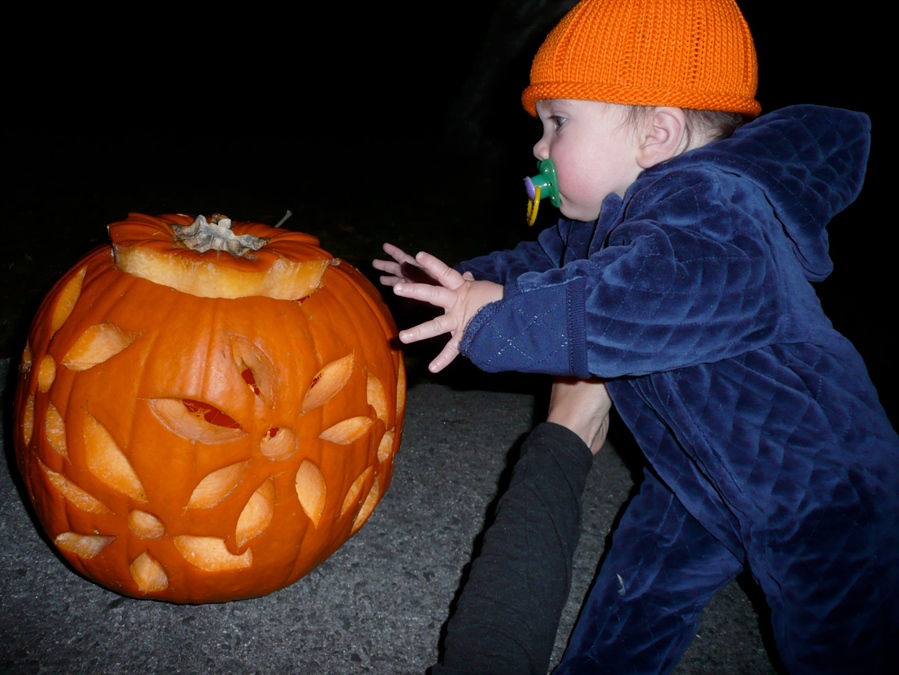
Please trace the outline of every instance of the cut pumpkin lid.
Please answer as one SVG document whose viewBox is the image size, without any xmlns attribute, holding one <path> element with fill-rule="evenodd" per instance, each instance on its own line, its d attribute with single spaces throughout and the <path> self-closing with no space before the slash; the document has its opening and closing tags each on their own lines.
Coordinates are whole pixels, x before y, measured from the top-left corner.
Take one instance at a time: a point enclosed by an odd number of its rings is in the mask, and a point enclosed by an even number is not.
<svg viewBox="0 0 899 675">
<path fill-rule="evenodd" d="M 320 287 L 324 273 L 328 266 L 339 262 L 319 247 L 319 240 L 307 234 L 273 228 L 257 223 L 234 222 L 222 215 L 192 217 L 184 214 L 168 214 L 157 217 L 133 213 L 126 220 L 111 224 L 109 230 L 117 268 L 129 274 L 197 297 L 224 298 L 265 297 L 282 300 L 295 300 L 307 297 Z"/>
</svg>

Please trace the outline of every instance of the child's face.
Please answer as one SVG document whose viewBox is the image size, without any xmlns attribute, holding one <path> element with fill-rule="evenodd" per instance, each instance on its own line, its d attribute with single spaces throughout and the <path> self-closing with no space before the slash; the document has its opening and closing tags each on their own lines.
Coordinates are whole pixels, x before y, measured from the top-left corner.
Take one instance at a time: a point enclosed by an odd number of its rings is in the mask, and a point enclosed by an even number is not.
<svg viewBox="0 0 899 675">
<path fill-rule="evenodd" d="M 539 159 L 551 158 L 555 165 L 561 201 L 561 213 L 568 218 L 585 221 L 595 220 L 599 215 L 603 200 L 612 193 L 623 196 L 628 187 L 635 181 L 641 170 L 637 162 L 638 150 L 637 134 L 632 133 L 625 122 L 624 106 L 594 101 L 554 99 L 537 101 L 537 113 L 544 126 L 543 135 L 534 148 L 534 154 Z"/>
</svg>

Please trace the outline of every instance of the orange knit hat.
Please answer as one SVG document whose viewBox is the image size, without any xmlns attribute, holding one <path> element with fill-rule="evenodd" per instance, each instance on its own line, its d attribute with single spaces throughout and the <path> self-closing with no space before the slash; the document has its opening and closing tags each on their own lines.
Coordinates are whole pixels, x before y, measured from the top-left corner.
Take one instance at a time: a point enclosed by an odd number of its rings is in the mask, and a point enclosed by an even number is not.
<svg viewBox="0 0 899 675">
<path fill-rule="evenodd" d="M 546 39 L 534 59 L 530 75 L 530 86 L 523 92 L 522 103 L 530 115 L 536 115 L 536 101 L 546 99 L 576 99 L 645 106 L 668 106 L 739 113 L 753 117 L 759 114 L 761 106 L 754 98 L 757 86 L 757 63 L 753 41 L 747 25 L 734 0 L 583 0 L 567 14 Z"/>
</svg>

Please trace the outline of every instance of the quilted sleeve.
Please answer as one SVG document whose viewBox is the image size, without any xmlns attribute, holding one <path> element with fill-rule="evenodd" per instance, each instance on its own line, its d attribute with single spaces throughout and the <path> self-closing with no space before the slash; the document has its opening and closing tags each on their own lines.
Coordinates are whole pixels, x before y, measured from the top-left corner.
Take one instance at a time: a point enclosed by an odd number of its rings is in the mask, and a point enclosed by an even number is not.
<svg viewBox="0 0 899 675">
<path fill-rule="evenodd" d="M 772 221 L 771 207 L 760 192 L 744 181 L 730 180 L 720 173 L 698 170 L 675 172 L 648 185 L 625 205 L 627 217 L 610 230 L 606 240 L 586 257 L 548 271 L 522 273 L 514 283 L 506 284 L 504 300 L 484 307 L 468 327 L 460 346 L 463 353 L 482 369 L 610 377 L 647 374 L 726 358 L 771 343 L 790 320 L 784 309 L 785 288 L 796 276 L 779 269 L 787 242 L 766 232 L 759 224 Z"/>
<path fill-rule="evenodd" d="M 463 272 L 470 271 L 476 279 L 491 281 L 505 285 L 512 283 L 521 275 L 528 272 L 541 272 L 561 266 L 564 247 L 562 238 L 570 223 L 563 220 L 560 224 L 541 233 L 539 242 L 529 241 L 519 243 L 514 249 L 494 252 L 459 264 L 456 269 Z"/>
</svg>

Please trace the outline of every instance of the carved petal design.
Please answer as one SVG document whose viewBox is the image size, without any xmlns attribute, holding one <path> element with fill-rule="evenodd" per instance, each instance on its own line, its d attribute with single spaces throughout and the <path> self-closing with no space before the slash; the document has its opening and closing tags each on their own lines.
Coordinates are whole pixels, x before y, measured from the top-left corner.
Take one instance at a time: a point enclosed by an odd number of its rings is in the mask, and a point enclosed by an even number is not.
<svg viewBox="0 0 899 675">
<path fill-rule="evenodd" d="M 188 504 L 188 508 L 208 509 L 214 507 L 226 498 L 236 487 L 241 482 L 250 462 L 240 462 L 222 468 L 212 472 L 202 479 L 193 492 Z"/>
<path fill-rule="evenodd" d="M 359 501 L 364 482 L 373 471 L 373 467 L 368 467 L 357 478 L 351 486 L 345 497 L 344 501 L 341 508 L 340 515 L 342 516 L 354 506 Z"/>
<path fill-rule="evenodd" d="M 106 322 L 88 327 L 63 358 L 62 364 L 71 370 L 78 371 L 86 370 L 111 358 L 125 349 L 135 340 L 139 333 L 131 333 L 110 322 Z"/>
<path fill-rule="evenodd" d="M 274 408 L 275 402 L 275 384 L 277 380 L 277 372 L 273 363 L 258 347 L 245 338 L 232 336 L 231 340 L 233 357 L 238 370 L 252 390 L 269 408 Z"/>
<path fill-rule="evenodd" d="M 380 499 L 380 481 L 376 479 L 353 523 L 351 532 L 355 532 L 367 521 Z"/>
<path fill-rule="evenodd" d="M 215 410 L 213 406 L 207 404 L 203 404 L 206 408 L 198 410 L 194 406 L 188 407 L 183 399 L 172 398 L 149 399 L 149 404 L 153 412 L 169 430 L 180 436 L 203 443 L 219 443 L 232 441 L 243 437 L 247 434 L 241 427 L 234 428 L 211 423 L 206 418 L 206 411 Z"/>
<path fill-rule="evenodd" d="M 368 402 L 374 409 L 377 417 L 387 424 L 388 422 L 388 406 L 386 394 L 382 382 L 374 375 L 368 372 L 367 385 L 367 398 Z"/>
<path fill-rule="evenodd" d="M 147 512 L 139 510 L 134 510 L 128 513 L 127 521 L 129 529 L 137 536 L 144 539 L 154 539 L 163 536 L 165 532 L 165 527 L 161 520 L 155 516 Z"/>
<path fill-rule="evenodd" d="M 346 384 L 352 374 L 354 361 L 354 354 L 352 353 L 344 357 L 331 362 L 324 366 L 313 378 L 310 387 L 305 396 L 301 412 L 305 413 L 322 405 L 335 396 Z"/>
<path fill-rule="evenodd" d="M 26 399 L 23 417 L 23 433 L 24 441 L 26 446 L 30 445 L 31 439 L 33 434 L 34 420 L 34 411 L 35 399 L 33 394 Z"/>
<path fill-rule="evenodd" d="M 38 389 L 42 392 L 47 392 L 50 388 L 56 376 L 56 363 L 53 357 L 49 353 L 41 359 L 37 374 Z"/>
<path fill-rule="evenodd" d="M 27 373 L 31 369 L 33 360 L 32 349 L 31 351 L 30 343 L 26 341 L 25 347 L 23 351 L 20 368 L 23 373 Z"/>
<path fill-rule="evenodd" d="M 78 509 L 95 514 L 107 514 L 111 512 L 102 502 L 81 488 L 61 474 L 51 470 L 37 457 L 38 463 L 51 485 L 68 501 Z"/>
<path fill-rule="evenodd" d="M 404 362 L 400 360 L 399 364 L 396 395 L 396 419 L 401 420 L 403 419 L 406 397 L 406 391 L 407 387 L 406 374 Z"/>
<path fill-rule="evenodd" d="M 370 418 L 363 416 L 359 416 L 344 420 L 323 431 L 319 436 L 321 439 L 341 445 L 347 445 L 355 441 L 364 435 L 368 430 L 373 422 Z"/>
<path fill-rule="evenodd" d="M 70 315 L 80 295 L 84 278 L 88 267 L 84 267 L 74 276 L 69 280 L 65 287 L 58 296 L 51 318 L 51 335 L 55 334 L 58 329 L 63 325 Z"/>
<path fill-rule="evenodd" d="M 272 428 L 263 438 L 260 443 L 260 452 L 268 459 L 272 461 L 279 461 L 287 459 L 295 454 L 298 449 L 298 439 L 296 433 L 288 427 Z"/>
<path fill-rule="evenodd" d="M 168 588 L 169 582 L 168 578 L 161 564 L 146 552 L 144 552 L 135 559 L 129 567 L 130 572 L 139 589 L 144 593 L 149 593 L 162 591 Z"/>
<path fill-rule="evenodd" d="M 84 437 L 85 447 L 85 457 L 88 468 L 96 477 L 111 488 L 141 502 L 146 502 L 147 498 L 142 484 L 128 459 L 119 447 L 109 432 L 98 420 L 88 413 L 85 413 Z"/>
<path fill-rule="evenodd" d="M 67 552 L 72 553 L 84 559 L 92 559 L 114 540 L 115 536 L 93 535 L 83 535 L 73 532 L 64 532 L 56 537 L 54 541 L 57 547 Z"/>
<path fill-rule="evenodd" d="M 65 423 L 57 408 L 50 402 L 45 417 L 45 432 L 47 440 L 51 447 L 60 455 L 67 460 L 69 459 L 66 440 Z"/>
<path fill-rule="evenodd" d="M 298 498 L 303 509 L 317 528 L 326 503 L 327 489 L 324 477 L 319 467 L 309 460 L 304 460 L 300 466 L 296 476 L 295 485 Z"/>
<path fill-rule="evenodd" d="M 188 563 L 206 572 L 214 572 L 243 569 L 250 567 L 253 561 L 252 549 L 248 549 L 241 555 L 235 555 L 229 552 L 223 539 L 211 537 L 181 535 L 173 538 L 173 543 L 175 547 Z"/>
<path fill-rule="evenodd" d="M 253 494 L 239 517 L 236 530 L 236 541 L 238 547 L 242 547 L 247 541 L 258 536 L 267 529 L 271 522 L 274 514 L 275 498 L 274 482 L 268 478 Z"/>
<path fill-rule="evenodd" d="M 391 429 L 385 432 L 379 444 L 377 455 L 378 462 L 384 462 L 392 456 L 395 439 L 395 431 Z"/>
</svg>

